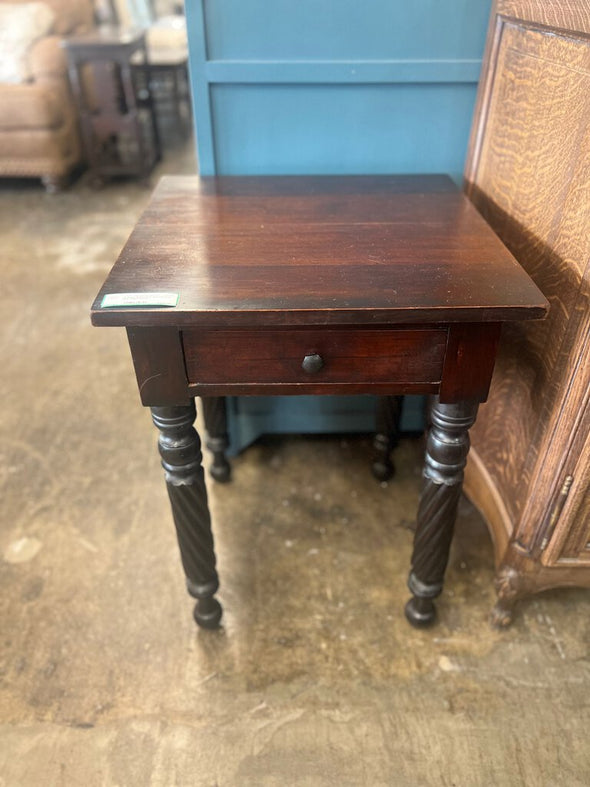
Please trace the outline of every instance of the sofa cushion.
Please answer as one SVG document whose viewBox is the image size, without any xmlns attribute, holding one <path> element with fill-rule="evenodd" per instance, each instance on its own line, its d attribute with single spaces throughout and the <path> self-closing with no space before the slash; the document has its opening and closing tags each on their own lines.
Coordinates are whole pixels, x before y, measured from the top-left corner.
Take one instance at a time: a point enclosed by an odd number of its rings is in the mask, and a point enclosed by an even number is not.
<svg viewBox="0 0 590 787">
<path fill-rule="evenodd" d="M 69 105 L 62 89 L 45 85 L 29 84 L 3 85 L 0 94 L 0 100 L 2 107 L 0 114 L 0 131 L 15 129 L 56 128 L 63 123 L 65 107 Z"/>
<path fill-rule="evenodd" d="M 15 84 L 27 81 L 31 76 L 31 72 L 29 60 L 29 51 L 33 43 L 39 38 L 45 35 L 51 30 L 54 20 L 54 12 L 43 2 L 32 2 L 23 4 L 5 3 L 0 3 L 0 83 Z"/>
<path fill-rule="evenodd" d="M 91 28 L 94 23 L 94 15 L 93 0 L 44 0 L 45 4 L 54 12 L 55 18 L 53 28 L 53 32 L 58 35 L 64 35 L 76 32 L 83 32 Z M 32 2 L 30 0 L 0 0 L 0 7 L 7 2 L 10 4 L 19 4 Z"/>
<path fill-rule="evenodd" d="M 62 40 L 59 36 L 50 35 L 42 38 L 33 44 L 29 53 L 29 61 L 34 81 L 53 78 L 58 81 L 67 81 L 67 52 L 61 44 Z"/>
</svg>

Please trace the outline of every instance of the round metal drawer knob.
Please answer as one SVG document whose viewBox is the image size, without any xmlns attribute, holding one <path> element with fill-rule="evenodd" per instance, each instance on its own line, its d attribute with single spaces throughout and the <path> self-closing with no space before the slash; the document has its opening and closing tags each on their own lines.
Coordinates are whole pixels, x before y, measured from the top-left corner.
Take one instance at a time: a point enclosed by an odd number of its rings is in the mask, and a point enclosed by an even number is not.
<svg viewBox="0 0 590 787">
<path fill-rule="evenodd" d="M 310 374 L 314 374 L 318 372 L 323 368 L 324 364 L 323 360 L 319 354 L 311 354 L 304 357 L 302 364 L 302 368 L 306 373 Z"/>
</svg>

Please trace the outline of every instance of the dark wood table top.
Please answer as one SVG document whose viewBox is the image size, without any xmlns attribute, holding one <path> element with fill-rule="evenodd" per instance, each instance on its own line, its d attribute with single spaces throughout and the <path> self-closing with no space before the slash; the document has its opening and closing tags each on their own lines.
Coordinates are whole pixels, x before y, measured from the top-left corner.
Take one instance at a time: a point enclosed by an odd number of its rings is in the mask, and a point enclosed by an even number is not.
<svg viewBox="0 0 590 787">
<path fill-rule="evenodd" d="M 93 305 L 92 320 L 95 325 L 132 326 L 225 326 L 418 324 L 454 322 L 499 322 L 542 317 L 548 308 L 544 296 L 448 176 L 407 176 L 163 177 Z M 179 295 L 176 307 L 100 307 L 106 293 L 171 292 Z"/>
</svg>

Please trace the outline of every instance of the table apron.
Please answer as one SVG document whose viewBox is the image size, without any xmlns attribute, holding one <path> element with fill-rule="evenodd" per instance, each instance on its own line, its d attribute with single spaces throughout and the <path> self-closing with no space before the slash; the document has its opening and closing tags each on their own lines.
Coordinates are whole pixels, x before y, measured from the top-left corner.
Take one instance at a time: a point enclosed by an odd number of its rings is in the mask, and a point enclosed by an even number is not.
<svg viewBox="0 0 590 787">
<path fill-rule="evenodd" d="M 127 330 L 142 403 L 148 406 L 186 403 L 195 396 L 331 394 L 366 394 L 389 395 L 438 393 L 444 403 L 467 399 L 485 401 L 489 388 L 500 330 L 498 323 L 459 323 L 446 325 L 365 327 L 251 328 L 229 328 L 131 327 Z"/>
<path fill-rule="evenodd" d="M 188 380 L 191 387 L 214 386 L 249 386 L 257 394 L 260 388 L 288 386 L 306 393 L 331 385 L 345 386 L 400 383 L 423 384 L 440 383 L 448 333 L 446 328 L 321 328 L 255 329 L 250 330 L 205 328 L 182 331 L 182 339 Z"/>
</svg>

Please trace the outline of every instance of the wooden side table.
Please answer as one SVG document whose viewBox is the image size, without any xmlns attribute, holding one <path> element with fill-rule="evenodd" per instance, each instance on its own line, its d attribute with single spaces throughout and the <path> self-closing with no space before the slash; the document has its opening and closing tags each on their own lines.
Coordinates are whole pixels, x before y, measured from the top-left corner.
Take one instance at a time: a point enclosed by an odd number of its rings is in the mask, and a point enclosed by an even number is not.
<svg viewBox="0 0 590 787">
<path fill-rule="evenodd" d="M 151 406 L 153 421 L 160 431 L 159 444 L 189 593 L 197 599 L 194 615 L 199 626 L 217 627 L 222 610 L 215 596 L 218 580 L 199 438 L 193 427 L 196 396 L 357 393 L 434 395 L 409 585 L 412 595 L 405 616 L 415 625 L 427 625 L 435 619 L 434 599 L 441 593 L 469 446 L 468 430 L 488 392 L 502 322 L 541 318 L 548 308 L 545 298 L 467 200 L 445 176 L 360 176 L 356 177 L 164 177 L 92 306 L 94 325 L 126 327 L 143 405 Z"/>
<path fill-rule="evenodd" d="M 132 63 L 147 60 L 144 30 L 127 30 L 114 27 L 101 27 L 94 32 L 65 39 L 63 43 L 68 55 L 70 80 L 79 111 L 84 148 L 93 181 L 99 185 L 104 178 L 121 175 L 137 176 L 147 181 L 149 174 L 160 157 L 161 151 L 151 91 L 148 83 L 141 99 L 138 94 L 133 72 Z"/>
</svg>

